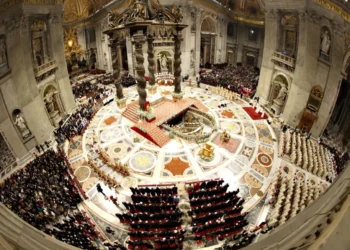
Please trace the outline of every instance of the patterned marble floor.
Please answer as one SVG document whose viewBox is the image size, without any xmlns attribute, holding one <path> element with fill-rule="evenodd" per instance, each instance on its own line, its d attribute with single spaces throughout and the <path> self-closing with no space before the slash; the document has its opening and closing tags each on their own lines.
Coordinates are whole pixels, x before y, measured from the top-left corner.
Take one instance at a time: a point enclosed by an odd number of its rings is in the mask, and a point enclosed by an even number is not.
<svg viewBox="0 0 350 250">
<path fill-rule="evenodd" d="M 219 131 L 211 135 L 210 140 L 215 147 L 215 158 L 211 163 L 204 162 L 198 157 L 199 145 L 179 139 L 174 139 L 163 148 L 159 148 L 130 129 L 132 123 L 121 116 L 121 111 L 114 102 L 100 109 L 82 137 L 74 138 L 68 149 L 69 159 L 75 174 L 90 201 L 104 213 L 113 215 L 121 210 L 96 191 L 96 184 L 100 182 L 97 176 L 90 168 L 87 163 L 88 156 L 104 171 L 119 182 L 123 187 L 118 194 L 101 183 L 107 196 L 117 195 L 120 202 L 129 201 L 131 193 L 129 187 L 141 184 L 175 183 L 216 178 L 222 178 L 230 185 L 229 190 L 240 189 L 240 195 L 246 199 L 245 211 L 252 211 L 249 221 L 253 224 L 260 223 L 263 204 L 263 199 L 268 190 L 272 177 L 277 169 L 281 166 L 281 160 L 277 156 L 277 144 L 275 135 L 270 125 L 264 120 L 253 120 L 242 108 L 250 105 L 244 101 L 239 99 L 229 103 L 224 109 L 217 106 L 225 100 L 223 97 L 205 90 L 205 85 L 200 88 L 189 87 L 184 85 L 183 89 L 186 97 L 192 97 L 200 101 L 210 109 L 209 113 L 214 117 L 218 125 Z M 102 162 L 95 151 L 90 146 L 93 142 L 93 137 L 97 138 L 98 144 L 113 158 L 129 165 L 131 176 L 124 178 Z M 151 101 L 164 96 L 170 99 L 174 87 L 160 86 L 157 94 L 147 96 Z M 138 95 L 135 88 L 124 89 L 128 104 L 138 99 Z M 223 144 L 220 139 L 220 133 L 224 130 L 230 131 L 231 138 L 228 143 Z M 121 224 L 116 223 L 112 226 L 126 229 Z"/>
</svg>

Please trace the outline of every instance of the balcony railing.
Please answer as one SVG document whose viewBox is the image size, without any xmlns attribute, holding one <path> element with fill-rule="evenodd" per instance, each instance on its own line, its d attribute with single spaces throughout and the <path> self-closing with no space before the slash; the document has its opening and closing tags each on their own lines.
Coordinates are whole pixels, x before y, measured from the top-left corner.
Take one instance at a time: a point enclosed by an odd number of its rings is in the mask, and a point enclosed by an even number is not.
<svg viewBox="0 0 350 250">
<path fill-rule="evenodd" d="M 295 59 L 291 57 L 276 51 L 273 53 L 272 60 L 276 65 L 281 67 L 291 72 L 294 72 L 295 68 L 295 63 L 296 65 Z"/>
<path fill-rule="evenodd" d="M 56 60 L 53 60 L 41 65 L 34 69 L 34 73 L 36 78 L 38 82 L 41 81 L 53 73 L 54 73 L 57 68 L 57 65 Z"/>
</svg>

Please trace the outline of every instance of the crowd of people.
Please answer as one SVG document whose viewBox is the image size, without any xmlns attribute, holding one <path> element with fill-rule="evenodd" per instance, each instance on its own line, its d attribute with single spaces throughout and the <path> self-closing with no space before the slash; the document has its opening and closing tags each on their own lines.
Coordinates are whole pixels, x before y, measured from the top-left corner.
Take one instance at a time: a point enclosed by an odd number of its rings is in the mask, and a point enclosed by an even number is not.
<svg viewBox="0 0 350 250">
<path fill-rule="evenodd" d="M 207 72 L 200 74 L 200 82 L 203 83 L 216 86 L 222 86 L 231 90 L 238 93 L 243 94 L 251 95 L 255 93 L 258 84 L 259 76 L 259 69 L 250 67 L 246 68 L 241 66 L 237 67 L 229 66 L 224 69 L 214 69 L 210 72 Z"/>
<path fill-rule="evenodd" d="M 244 199 L 238 197 L 239 190 L 231 192 L 227 192 L 228 184 L 223 185 L 224 181 L 221 179 L 219 180 L 214 180 L 191 183 L 187 184 L 186 188 L 189 196 L 191 209 L 188 213 L 192 220 L 191 224 L 193 233 L 198 245 L 203 239 L 204 236 L 207 241 L 212 241 L 212 236 L 216 236 L 222 240 L 233 235 L 237 235 L 241 233 L 244 227 L 248 225 L 247 221 L 245 219 L 246 213 L 241 213 L 243 207 Z"/>
<path fill-rule="evenodd" d="M 126 76 L 123 76 L 122 79 L 122 84 L 124 87 L 128 87 L 132 86 L 136 84 L 136 82 L 135 78 L 130 75 Z"/>
<path fill-rule="evenodd" d="M 59 127 L 54 132 L 54 134 L 56 138 L 57 143 L 59 144 L 63 143 L 66 139 L 68 140 L 73 137 L 77 135 L 81 135 L 85 128 L 93 117 L 97 110 L 97 106 L 87 104 L 83 104 L 73 113 L 71 115 L 66 121 L 61 123 Z"/>
<path fill-rule="evenodd" d="M 291 176 L 283 174 L 281 168 L 276 174 L 273 179 L 271 183 L 271 189 L 264 204 L 268 204 L 271 206 L 271 210 L 267 218 L 267 224 L 272 227 L 275 227 L 283 224 L 287 221 L 295 216 L 302 211 L 321 195 L 324 192 L 325 188 L 321 183 L 315 183 L 315 181 L 304 180 L 295 174 Z"/>
<path fill-rule="evenodd" d="M 122 223 L 129 225 L 129 234 L 131 240 L 127 241 L 129 249 L 182 249 L 185 230 L 181 228 L 182 221 L 181 219 L 182 215 L 181 211 L 177 207 L 179 200 L 176 186 L 167 186 L 163 187 L 149 187 L 131 188 L 132 194 L 132 199 L 133 203 L 122 202 L 128 211 L 126 214 L 116 214 Z"/>
<path fill-rule="evenodd" d="M 94 93 L 101 92 L 102 88 L 99 88 L 97 84 L 93 84 L 89 81 L 84 81 L 72 87 L 72 89 L 75 99 L 77 99 L 81 98 L 85 96 L 93 95 Z"/>
<path fill-rule="evenodd" d="M 97 234 L 91 225 L 87 222 L 82 214 L 78 211 L 77 206 L 82 200 L 78 191 L 68 172 L 68 167 L 63 153 L 49 150 L 37 157 L 23 168 L 12 175 L 0 185 L 0 202 L 16 214 L 22 219 L 38 229 L 60 240 L 72 245 L 85 249 L 98 249 L 95 244 Z"/>
<path fill-rule="evenodd" d="M 279 156 L 281 157 L 285 155 L 291 156 L 290 157 L 291 162 L 311 173 L 331 182 L 336 178 L 337 174 L 335 170 L 336 168 L 336 162 L 333 161 L 334 155 L 330 151 L 319 143 L 309 140 L 310 134 L 303 133 L 296 129 L 286 129 L 286 126 L 284 124 L 280 138 L 279 149 Z"/>
</svg>

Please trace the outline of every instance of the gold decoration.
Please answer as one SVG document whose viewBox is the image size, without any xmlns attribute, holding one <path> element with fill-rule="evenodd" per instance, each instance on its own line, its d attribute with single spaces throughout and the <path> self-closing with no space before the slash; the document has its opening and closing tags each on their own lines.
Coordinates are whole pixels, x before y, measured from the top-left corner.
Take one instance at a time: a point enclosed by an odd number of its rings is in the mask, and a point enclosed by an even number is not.
<svg viewBox="0 0 350 250">
<path fill-rule="evenodd" d="M 34 22 L 33 22 L 31 26 L 31 31 L 46 31 L 46 27 L 47 27 L 45 22 L 42 20 L 38 20 Z"/>
<path fill-rule="evenodd" d="M 64 30 L 64 40 L 65 52 L 65 56 L 67 63 L 72 63 L 72 55 L 74 55 L 77 59 L 81 57 L 80 56 L 85 54 L 86 52 L 81 47 L 78 43 L 77 40 L 76 30 L 71 28 L 69 28 Z"/>
<path fill-rule="evenodd" d="M 350 22 L 350 14 L 345 10 L 341 7 L 335 4 L 330 2 L 327 0 L 314 0 L 314 2 L 315 2 L 330 10 L 343 17 L 346 21 Z"/>
</svg>

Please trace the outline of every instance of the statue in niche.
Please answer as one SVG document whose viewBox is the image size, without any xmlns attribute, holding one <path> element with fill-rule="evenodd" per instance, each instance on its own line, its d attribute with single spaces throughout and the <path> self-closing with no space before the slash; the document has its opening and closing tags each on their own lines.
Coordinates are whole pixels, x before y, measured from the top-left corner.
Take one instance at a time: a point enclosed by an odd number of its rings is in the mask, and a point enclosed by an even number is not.
<svg viewBox="0 0 350 250">
<path fill-rule="evenodd" d="M 6 49 L 5 38 L 6 37 L 1 37 L 0 40 L 0 65 L 2 65 L 6 63 L 7 63 Z"/>
<path fill-rule="evenodd" d="M 282 101 L 282 102 L 284 101 L 287 94 L 287 88 L 284 86 L 283 85 L 279 92 L 278 97 L 277 95 L 276 101 L 279 100 L 277 101 Z"/>
<path fill-rule="evenodd" d="M 324 29 L 324 30 L 321 36 L 321 53 L 326 54 L 324 55 L 329 55 L 329 51 L 331 43 L 331 41 L 328 29 Z"/>
<path fill-rule="evenodd" d="M 53 99 L 52 101 L 52 96 L 48 96 L 45 100 L 46 107 L 48 111 L 49 114 L 51 114 L 55 111 L 54 106 Z"/>
<path fill-rule="evenodd" d="M 168 72 L 168 60 L 165 54 L 163 54 L 160 58 L 161 73 L 162 72 Z"/>
<path fill-rule="evenodd" d="M 195 61 L 194 54 L 194 50 L 192 49 L 190 53 L 190 67 L 193 68 L 195 67 Z"/>
<path fill-rule="evenodd" d="M 16 122 L 14 122 L 18 129 L 20 130 L 22 138 L 25 139 L 29 137 L 31 133 L 27 126 L 25 121 L 23 117 L 19 114 L 17 114 L 15 121 Z"/>
</svg>

